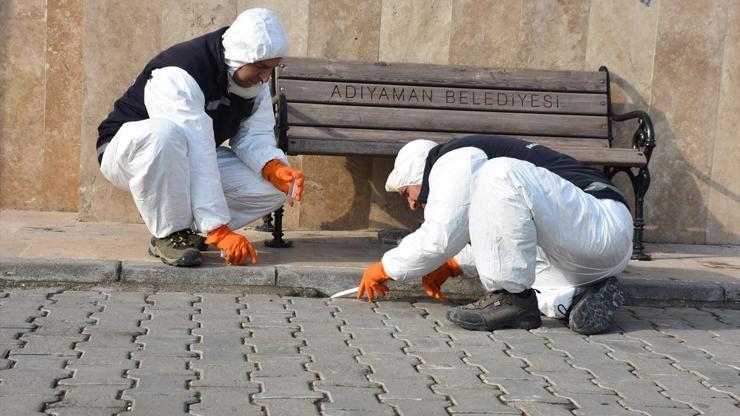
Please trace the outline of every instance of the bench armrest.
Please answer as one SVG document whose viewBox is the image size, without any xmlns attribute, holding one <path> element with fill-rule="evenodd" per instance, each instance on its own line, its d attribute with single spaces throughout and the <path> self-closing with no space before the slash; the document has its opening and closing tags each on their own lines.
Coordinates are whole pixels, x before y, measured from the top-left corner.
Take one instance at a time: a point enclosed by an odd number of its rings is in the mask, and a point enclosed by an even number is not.
<svg viewBox="0 0 740 416">
<path fill-rule="evenodd" d="M 617 114 L 612 112 L 609 116 L 612 121 L 624 121 L 634 119 L 638 119 L 638 126 L 633 135 L 632 142 L 632 148 L 643 151 L 649 163 L 653 148 L 656 146 L 654 130 L 651 119 L 647 113 L 642 111 L 634 111 L 623 114 Z"/>
</svg>

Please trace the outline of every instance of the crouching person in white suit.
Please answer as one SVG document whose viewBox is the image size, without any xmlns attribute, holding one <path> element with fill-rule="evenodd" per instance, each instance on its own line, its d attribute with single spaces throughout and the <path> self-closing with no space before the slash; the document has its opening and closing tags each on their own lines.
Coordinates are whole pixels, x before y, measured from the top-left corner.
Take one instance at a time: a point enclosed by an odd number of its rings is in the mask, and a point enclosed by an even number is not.
<svg viewBox="0 0 740 416">
<path fill-rule="evenodd" d="M 388 291 L 383 281 L 422 277 L 425 292 L 436 299 L 445 299 L 440 288 L 449 276 L 477 275 L 488 294 L 476 302 L 450 309 L 446 315 L 450 321 L 466 329 L 489 331 L 504 328 L 535 328 L 541 325 L 540 312 L 552 317 L 565 318 L 574 331 L 585 334 L 601 333 L 611 325 L 615 310 L 624 302 L 624 294 L 615 276 L 628 265 L 632 248 L 632 218 L 623 196 L 605 175 L 567 156 L 540 145 L 506 137 L 481 135 L 463 138 L 441 145 L 425 140 L 412 141 L 400 150 L 386 184 L 386 190 L 398 192 L 407 199 L 411 209 L 424 208 L 424 221 L 420 228 L 403 239 L 397 247 L 385 253 L 381 261 L 370 266 L 362 277 L 358 299 L 365 294 L 372 300 L 376 292 L 381 295 Z"/>
<path fill-rule="evenodd" d="M 287 35 L 277 16 L 265 9 L 249 9 L 240 14 L 232 25 L 169 48 L 152 59 L 122 97 L 115 102 L 113 110 L 98 128 L 97 153 L 103 176 L 115 186 L 130 192 L 143 219 L 151 234 L 149 253 L 168 264 L 178 266 L 196 266 L 202 263 L 199 249 L 213 243 L 224 252 L 226 264 L 257 263 L 254 248 L 244 236 L 233 231 L 271 212 L 283 204 L 291 183 L 295 183 L 297 201 L 302 198 L 303 176 L 300 171 L 290 168 L 285 155 L 274 143 L 274 118 L 268 80 L 288 48 Z M 229 147 L 222 146 L 228 139 Z"/>
</svg>

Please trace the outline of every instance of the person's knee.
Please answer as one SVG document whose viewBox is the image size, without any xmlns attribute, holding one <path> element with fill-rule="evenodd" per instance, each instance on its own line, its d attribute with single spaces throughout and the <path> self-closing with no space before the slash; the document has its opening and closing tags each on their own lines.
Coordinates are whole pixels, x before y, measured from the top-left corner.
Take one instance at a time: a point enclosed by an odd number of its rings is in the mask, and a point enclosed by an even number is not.
<svg viewBox="0 0 740 416">
<path fill-rule="evenodd" d="M 175 123 L 169 120 L 161 118 L 153 118 L 149 120 L 149 125 L 151 130 L 150 139 L 156 147 L 159 152 L 163 150 L 168 151 L 174 149 L 187 149 L 187 141 L 186 136 L 182 128 Z"/>
</svg>

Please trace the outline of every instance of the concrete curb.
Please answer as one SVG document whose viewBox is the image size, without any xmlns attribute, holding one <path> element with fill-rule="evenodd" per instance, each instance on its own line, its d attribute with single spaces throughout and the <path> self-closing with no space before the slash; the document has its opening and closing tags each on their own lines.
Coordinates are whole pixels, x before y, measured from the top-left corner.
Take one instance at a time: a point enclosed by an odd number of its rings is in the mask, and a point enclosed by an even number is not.
<svg viewBox="0 0 740 416">
<path fill-rule="evenodd" d="M 40 283 L 125 283 L 163 285 L 223 285 L 272 287 L 314 290 L 325 296 L 357 286 L 363 271 L 362 267 L 332 267 L 280 265 L 266 266 L 231 267 L 216 263 L 196 268 L 171 267 L 158 262 L 137 262 L 106 260 L 44 260 L 24 258 L 0 258 L 0 284 L 25 282 Z M 626 303 L 632 305 L 678 306 L 702 304 L 720 305 L 740 308 L 740 283 L 731 282 L 713 283 L 707 282 L 619 277 L 626 293 Z M 475 279 L 449 279 L 445 287 L 445 293 L 451 298 L 475 298 L 484 292 Z M 423 294 L 418 282 L 402 282 L 389 285 L 392 289 L 415 294 Z"/>
<path fill-rule="evenodd" d="M 163 284 L 212 285 L 243 285 L 274 286 L 276 278 L 274 266 L 230 267 L 223 264 L 208 264 L 204 267 L 189 268 L 185 267 L 173 267 L 159 262 L 133 262 L 125 261 L 121 263 L 120 281 L 124 283 Z"/>
<path fill-rule="evenodd" d="M 112 260 L 73 260 L 69 259 L 53 260 L 48 260 L 21 258 L 0 258 L 0 280 L 17 281 L 31 281 L 35 282 L 44 281 L 62 282 L 93 283 L 99 282 L 104 283 L 119 281 L 121 262 Z"/>
</svg>

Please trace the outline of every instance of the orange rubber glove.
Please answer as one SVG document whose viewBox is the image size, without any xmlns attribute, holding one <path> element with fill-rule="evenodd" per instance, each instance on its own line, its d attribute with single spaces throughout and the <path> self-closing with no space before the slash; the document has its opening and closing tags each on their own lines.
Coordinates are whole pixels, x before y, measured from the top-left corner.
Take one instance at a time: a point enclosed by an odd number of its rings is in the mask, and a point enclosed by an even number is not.
<svg viewBox="0 0 740 416">
<path fill-rule="evenodd" d="M 249 255 L 252 259 L 252 264 L 256 264 L 257 260 L 256 254 L 254 249 L 245 236 L 234 232 L 226 225 L 222 225 L 208 233 L 207 239 L 205 241 L 206 244 L 214 244 L 226 253 L 226 264 L 246 264 Z"/>
<path fill-rule="evenodd" d="M 429 296 L 440 301 L 445 301 L 446 298 L 441 291 L 442 284 L 444 284 L 448 277 L 455 277 L 461 275 L 461 268 L 455 259 L 452 258 L 435 270 L 426 275 L 422 279 L 422 284 L 424 289 L 428 296 Z"/>
<path fill-rule="evenodd" d="M 389 290 L 387 286 L 383 282 L 391 279 L 384 270 L 381 262 L 377 262 L 369 266 L 364 273 L 359 286 L 357 298 L 361 300 L 366 292 L 369 301 L 375 301 L 375 293 L 381 296 L 385 295 Z"/>
<path fill-rule="evenodd" d="M 278 159 L 274 159 L 265 164 L 265 165 L 262 169 L 262 176 L 267 180 L 272 183 L 274 187 L 287 194 L 289 191 L 291 182 L 295 179 L 295 200 L 301 201 L 304 181 L 304 177 L 301 171 L 286 166 L 283 162 Z"/>
</svg>

